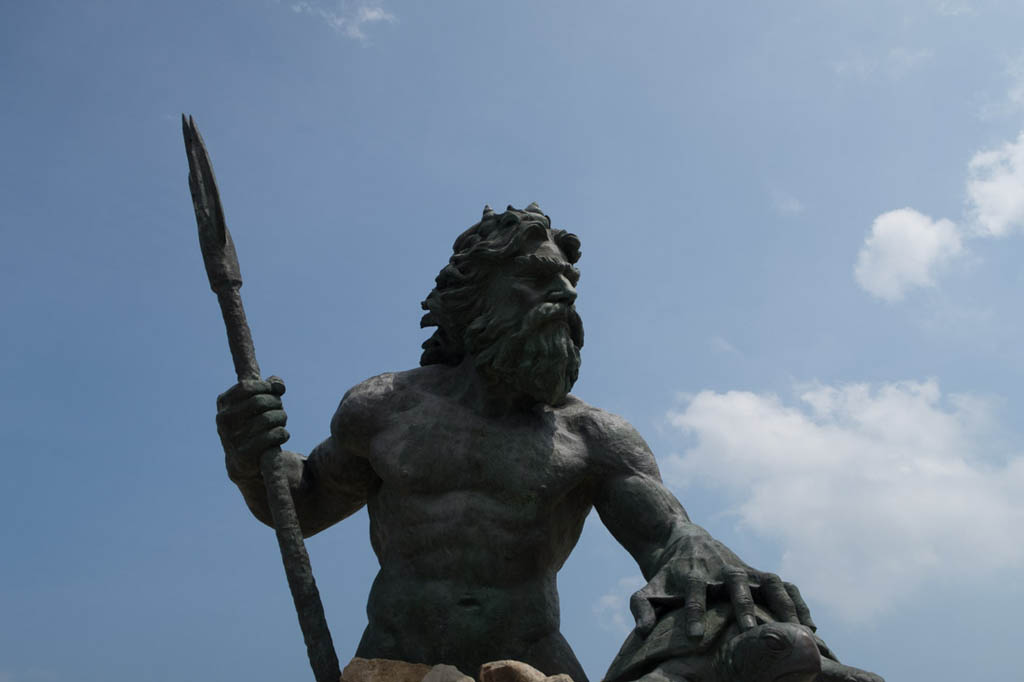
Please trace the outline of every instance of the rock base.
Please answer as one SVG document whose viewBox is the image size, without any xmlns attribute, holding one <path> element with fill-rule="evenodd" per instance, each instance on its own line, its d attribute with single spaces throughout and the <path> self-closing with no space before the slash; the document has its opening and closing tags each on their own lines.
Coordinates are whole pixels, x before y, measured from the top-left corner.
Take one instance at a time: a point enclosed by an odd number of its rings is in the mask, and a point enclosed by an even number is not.
<svg viewBox="0 0 1024 682">
<path fill-rule="evenodd" d="M 473 678 L 453 666 L 442 664 L 433 666 L 386 659 L 367 659 L 356 657 L 343 670 L 340 682 L 477 682 Z M 569 676 L 564 674 L 549 676 L 525 663 L 512 660 L 501 660 L 484 664 L 478 672 L 478 682 L 573 682 Z"/>
</svg>

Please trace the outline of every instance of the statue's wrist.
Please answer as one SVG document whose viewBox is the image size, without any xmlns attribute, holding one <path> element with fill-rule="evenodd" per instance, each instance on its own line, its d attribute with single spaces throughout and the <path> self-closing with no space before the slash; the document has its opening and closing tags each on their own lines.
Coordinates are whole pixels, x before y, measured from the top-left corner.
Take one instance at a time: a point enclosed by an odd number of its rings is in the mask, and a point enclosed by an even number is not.
<svg viewBox="0 0 1024 682">
<path fill-rule="evenodd" d="M 696 542 L 703 542 L 711 539 L 711 535 L 702 527 L 691 522 L 687 522 L 678 526 L 674 531 L 670 539 L 666 544 L 666 553 L 674 549 L 691 545 Z"/>
<path fill-rule="evenodd" d="M 688 522 L 675 529 L 658 554 L 655 562 L 656 566 L 654 573 L 659 572 L 675 559 L 681 556 L 691 556 L 694 552 L 694 548 L 699 546 L 713 539 L 707 531 L 699 526 Z"/>
<path fill-rule="evenodd" d="M 226 463 L 227 474 L 230 480 L 240 487 L 244 485 L 253 484 L 262 484 L 263 478 L 258 466 L 252 467 L 240 467 L 232 463 L 231 458 L 227 458 Z"/>
</svg>

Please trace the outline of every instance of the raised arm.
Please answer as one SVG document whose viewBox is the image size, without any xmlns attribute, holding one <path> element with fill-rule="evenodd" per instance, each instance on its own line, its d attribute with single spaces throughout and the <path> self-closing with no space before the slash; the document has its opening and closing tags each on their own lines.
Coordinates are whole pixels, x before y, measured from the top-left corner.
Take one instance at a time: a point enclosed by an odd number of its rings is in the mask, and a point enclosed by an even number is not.
<svg viewBox="0 0 1024 682">
<path fill-rule="evenodd" d="M 308 537 L 352 514 L 364 505 L 379 481 L 366 459 L 366 446 L 373 430 L 369 417 L 370 403 L 361 384 L 345 395 L 332 420 L 330 436 L 312 450 L 308 458 L 294 452 L 283 451 L 296 510 L 304 537 Z M 281 400 L 285 386 L 279 378 L 272 377 L 264 381 L 245 381 L 235 385 L 218 398 L 217 426 L 225 452 L 228 475 L 239 488 L 249 508 L 257 519 L 272 526 L 265 488 L 259 468 L 259 457 L 267 448 L 285 443 L 290 438 L 285 426 L 287 419 Z"/>
<path fill-rule="evenodd" d="M 594 417 L 590 431 L 591 448 L 599 459 L 599 477 L 595 505 L 602 521 L 639 564 L 648 585 L 633 595 L 630 605 L 640 634 L 645 635 L 656 623 L 658 605 L 683 605 L 688 637 L 701 638 L 705 630 L 704 618 L 709 601 L 731 600 L 741 631 L 756 626 L 754 602 L 763 606 L 781 621 L 802 622 L 813 627 L 808 610 L 794 585 L 782 582 L 776 575 L 753 569 L 701 527 L 691 522 L 682 505 L 663 485 L 655 460 L 647 445 L 631 425 L 615 415 L 599 412 Z"/>
</svg>

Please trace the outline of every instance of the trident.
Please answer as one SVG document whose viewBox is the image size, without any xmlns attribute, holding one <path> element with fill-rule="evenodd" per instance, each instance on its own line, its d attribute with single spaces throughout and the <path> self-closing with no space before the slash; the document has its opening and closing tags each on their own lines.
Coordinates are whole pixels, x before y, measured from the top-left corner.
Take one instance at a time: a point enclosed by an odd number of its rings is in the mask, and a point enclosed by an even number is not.
<svg viewBox="0 0 1024 682">
<path fill-rule="evenodd" d="M 210 285 L 217 296 L 227 331 L 228 341 L 238 381 L 260 379 L 261 375 L 239 291 L 242 280 L 233 241 L 227 228 L 209 155 L 193 119 L 182 114 L 183 133 L 189 165 L 189 182 L 198 228 L 200 246 Z M 339 665 L 301 532 L 281 454 L 281 448 L 276 446 L 261 455 L 260 468 L 266 486 L 268 501 L 287 578 L 316 682 L 338 682 L 340 675 Z"/>
</svg>

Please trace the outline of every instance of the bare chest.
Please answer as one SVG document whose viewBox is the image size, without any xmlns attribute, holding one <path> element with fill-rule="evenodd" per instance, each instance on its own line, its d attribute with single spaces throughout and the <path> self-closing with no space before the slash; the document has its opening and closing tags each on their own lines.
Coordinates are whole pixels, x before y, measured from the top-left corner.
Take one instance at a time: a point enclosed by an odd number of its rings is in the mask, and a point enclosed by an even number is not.
<svg viewBox="0 0 1024 682">
<path fill-rule="evenodd" d="M 449 492 L 481 492 L 493 497 L 557 499 L 580 486 L 586 479 L 588 467 L 586 447 L 582 438 L 553 411 L 502 419 L 481 417 L 459 407 L 430 405 L 411 410 L 395 418 L 373 441 L 370 454 L 371 464 L 388 492 L 406 495 L 442 495 Z"/>
</svg>

